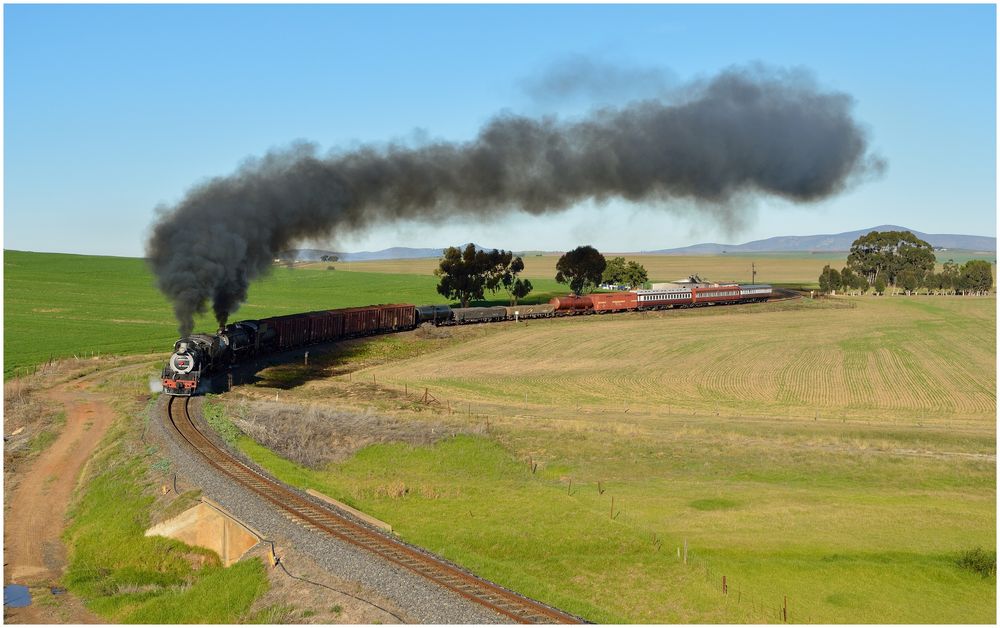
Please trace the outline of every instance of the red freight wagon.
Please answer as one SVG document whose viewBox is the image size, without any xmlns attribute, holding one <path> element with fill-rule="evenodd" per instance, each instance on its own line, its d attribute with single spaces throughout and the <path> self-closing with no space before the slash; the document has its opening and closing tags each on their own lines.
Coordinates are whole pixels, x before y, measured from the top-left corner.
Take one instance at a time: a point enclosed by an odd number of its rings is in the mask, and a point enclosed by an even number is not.
<svg viewBox="0 0 1000 628">
<path fill-rule="evenodd" d="M 329 341 L 338 339 L 342 337 L 344 333 L 344 314 L 342 310 L 327 310 L 329 311 L 314 312 L 309 314 L 310 324 L 310 342 L 316 343 Z"/>
<path fill-rule="evenodd" d="M 310 341 L 310 322 L 307 315 L 291 315 L 287 316 L 266 319 L 260 322 L 266 322 L 275 330 L 277 337 L 276 346 L 280 349 L 284 349 L 301 345 Z"/>
<path fill-rule="evenodd" d="M 637 296 L 635 292 L 616 292 L 612 293 L 595 293 L 588 296 L 593 304 L 593 309 L 598 312 L 632 310 L 636 309 L 638 306 Z"/>
<path fill-rule="evenodd" d="M 401 329 L 409 329 L 415 326 L 416 312 L 414 305 L 389 304 L 343 310 L 345 319 L 344 334 L 355 336 L 386 332 Z"/>
<path fill-rule="evenodd" d="M 412 305 L 391 304 L 379 306 L 379 321 L 380 329 L 386 331 L 411 328 L 416 324 L 416 308 Z"/>
<path fill-rule="evenodd" d="M 375 328 L 375 322 L 376 314 L 373 308 L 370 307 L 366 308 L 351 308 L 343 310 L 344 314 L 344 332 L 346 336 L 350 336 L 365 335 Z"/>
</svg>

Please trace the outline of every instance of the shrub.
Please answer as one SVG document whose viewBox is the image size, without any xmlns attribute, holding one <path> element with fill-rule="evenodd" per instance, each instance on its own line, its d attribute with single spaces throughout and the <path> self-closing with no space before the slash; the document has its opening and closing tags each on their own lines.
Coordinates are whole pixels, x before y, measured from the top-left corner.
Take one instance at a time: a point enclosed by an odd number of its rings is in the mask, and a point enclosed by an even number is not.
<svg viewBox="0 0 1000 628">
<path fill-rule="evenodd" d="M 988 551 L 979 547 L 962 553 L 957 561 L 959 566 L 963 568 L 979 574 L 984 578 L 996 575 L 996 562 L 997 556 L 996 551 Z"/>
</svg>

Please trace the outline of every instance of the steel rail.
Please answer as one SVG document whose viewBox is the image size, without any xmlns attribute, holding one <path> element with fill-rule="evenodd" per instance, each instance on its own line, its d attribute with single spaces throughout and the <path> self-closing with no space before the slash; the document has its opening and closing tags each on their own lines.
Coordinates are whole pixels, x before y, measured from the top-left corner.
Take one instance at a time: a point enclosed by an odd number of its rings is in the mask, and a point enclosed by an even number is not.
<svg viewBox="0 0 1000 628">
<path fill-rule="evenodd" d="M 519 623 L 584 623 L 581 619 L 515 593 L 471 574 L 427 552 L 386 536 L 330 509 L 316 504 L 237 460 L 213 443 L 194 423 L 188 409 L 189 397 L 170 397 L 167 408 L 167 418 L 177 433 L 211 465 L 240 484 L 273 504 L 291 520 L 307 529 L 324 533 L 374 554 L 431 581 L 472 601 Z"/>
</svg>

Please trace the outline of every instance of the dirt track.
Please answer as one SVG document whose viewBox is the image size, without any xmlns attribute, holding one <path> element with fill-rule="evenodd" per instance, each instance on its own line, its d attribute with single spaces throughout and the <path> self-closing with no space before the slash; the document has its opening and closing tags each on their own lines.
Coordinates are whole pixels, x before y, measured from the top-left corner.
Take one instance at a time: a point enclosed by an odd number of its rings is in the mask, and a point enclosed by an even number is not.
<svg viewBox="0 0 1000 628">
<path fill-rule="evenodd" d="M 25 469 L 18 485 L 8 498 L 4 527 L 4 582 L 23 584 L 31 589 L 33 600 L 29 607 L 5 610 L 5 621 L 12 623 L 102 623 L 101 619 L 86 610 L 79 601 L 68 594 L 54 596 L 49 589 L 57 585 L 66 563 L 65 548 L 60 538 L 64 528 L 66 512 L 81 470 L 113 421 L 114 413 L 105 396 L 92 390 L 94 382 L 84 378 L 54 387 L 47 395 L 52 401 L 62 404 L 66 412 L 66 423 L 58 438 Z"/>
</svg>

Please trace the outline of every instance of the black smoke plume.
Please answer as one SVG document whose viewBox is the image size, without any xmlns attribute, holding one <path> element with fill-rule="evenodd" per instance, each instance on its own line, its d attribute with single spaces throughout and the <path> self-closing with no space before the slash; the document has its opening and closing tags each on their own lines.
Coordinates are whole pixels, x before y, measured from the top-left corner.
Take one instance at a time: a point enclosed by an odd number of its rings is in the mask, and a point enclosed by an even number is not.
<svg viewBox="0 0 1000 628">
<path fill-rule="evenodd" d="M 671 199 L 692 199 L 715 219 L 736 223 L 740 209 L 732 199 L 755 194 L 773 195 L 799 202 L 817 201 L 839 192 L 855 180 L 883 168 L 883 161 L 869 153 L 866 133 L 851 116 L 852 99 L 844 93 L 820 91 L 807 76 L 757 69 L 728 70 L 707 81 L 691 85 L 674 102 L 641 101 L 619 108 L 601 108 L 582 120 L 534 119 L 506 113 L 492 118 L 471 141 L 420 146 L 364 147 L 320 157 L 312 145 L 301 144 L 245 162 L 233 175 L 212 179 L 193 188 L 177 206 L 161 210 L 147 250 L 159 287 L 173 303 L 182 335 L 192 331 L 194 315 L 211 303 L 220 326 L 246 298 L 250 282 L 268 272 L 275 254 L 300 240 L 361 231 L 375 224 L 404 219 L 439 221 L 452 216 L 491 218 L 515 211 L 537 214 L 561 211 L 586 199 L 600 203 L 616 198 L 668 207 Z"/>
</svg>

